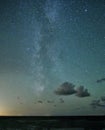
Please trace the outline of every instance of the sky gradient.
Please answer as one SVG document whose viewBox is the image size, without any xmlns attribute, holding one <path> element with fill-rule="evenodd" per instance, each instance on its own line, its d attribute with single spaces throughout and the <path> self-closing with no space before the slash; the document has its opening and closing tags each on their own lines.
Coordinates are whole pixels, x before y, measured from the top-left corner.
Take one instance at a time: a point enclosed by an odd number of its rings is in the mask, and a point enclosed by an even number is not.
<svg viewBox="0 0 105 130">
<path fill-rule="evenodd" d="M 101 115 L 105 114 L 105 102 L 102 102 L 101 97 L 105 95 L 105 83 L 103 79 L 102 82 L 95 82 L 105 77 L 105 10 L 105 0 L 95 0 L 95 2 L 91 0 L 17 0 L 1 0 L 0 3 L 0 71 L 0 115 L 68 115 L 92 115 L 96 114 Z M 68 82 L 74 84 L 76 89 L 81 85 L 90 92 L 90 96 L 83 97 L 79 97 L 74 94 L 70 95 L 58 95 L 53 92 L 58 88 L 65 82 Z M 90 105 L 94 100 L 100 100 L 100 104 L 96 104 L 96 108 L 94 105 Z M 61 97 L 65 101 L 61 103 Z"/>
</svg>

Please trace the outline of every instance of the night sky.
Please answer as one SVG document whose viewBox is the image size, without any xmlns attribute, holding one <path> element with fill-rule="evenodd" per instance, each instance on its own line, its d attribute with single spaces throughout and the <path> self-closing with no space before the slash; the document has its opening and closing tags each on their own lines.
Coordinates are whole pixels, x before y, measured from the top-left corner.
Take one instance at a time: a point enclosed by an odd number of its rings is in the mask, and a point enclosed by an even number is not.
<svg viewBox="0 0 105 130">
<path fill-rule="evenodd" d="M 47 116 L 60 115 L 101 115 L 105 114 L 105 103 L 104 99 L 105 95 L 105 0 L 0 0 L 0 115 L 43 115 Z M 88 97 L 87 95 L 83 96 L 83 94 L 64 94 L 63 92 L 59 94 L 55 93 L 55 89 L 61 91 L 62 85 L 66 89 L 64 82 L 74 84 L 76 92 L 77 92 L 79 86 L 83 86 L 89 93 Z M 99 100 L 99 103 L 94 104 L 94 102 Z"/>
</svg>

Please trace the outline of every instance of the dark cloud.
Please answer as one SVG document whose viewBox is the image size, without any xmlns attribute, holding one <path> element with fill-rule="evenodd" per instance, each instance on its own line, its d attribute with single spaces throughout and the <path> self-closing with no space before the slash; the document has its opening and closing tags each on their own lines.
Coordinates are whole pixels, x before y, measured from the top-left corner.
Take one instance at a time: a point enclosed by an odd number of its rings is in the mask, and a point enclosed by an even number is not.
<svg viewBox="0 0 105 130">
<path fill-rule="evenodd" d="M 101 96 L 100 100 L 101 98 L 101 101 L 105 102 L 105 96 Z"/>
<path fill-rule="evenodd" d="M 100 106 L 100 100 L 91 100 L 93 101 L 89 104 L 94 108 L 95 108 L 99 106 Z"/>
<path fill-rule="evenodd" d="M 98 80 L 95 82 L 100 83 L 102 82 L 102 80 Z"/>
<path fill-rule="evenodd" d="M 17 96 L 17 101 L 18 99 L 19 104 L 22 104 L 20 105 L 24 104 L 19 96 Z"/>
<path fill-rule="evenodd" d="M 71 83 L 67 82 L 65 82 L 59 86 L 54 92 L 55 94 L 60 95 L 70 95 L 75 93 L 76 91 L 74 89 L 75 86 Z"/>
<path fill-rule="evenodd" d="M 18 101 L 20 98 L 18 95 L 17 97 Z"/>
<path fill-rule="evenodd" d="M 97 105 L 101 102 L 100 101 L 99 98 L 98 100 L 92 100 L 92 103 L 90 104 Z"/>
<path fill-rule="evenodd" d="M 105 78 L 102 78 L 102 81 L 105 81 Z"/>
<path fill-rule="evenodd" d="M 64 102 L 63 98 L 58 99 L 60 100 L 60 103 L 64 103 Z"/>
<path fill-rule="evenodd" d="M 105 78 L 102 78 L 98 80 L 95 82 L 100 83 L 105 81 Z"/>
<path fill-rule="evenodd" d="M 43 101 L 39 100 L 38 103 L 43 103 Z"/>
<path fill-rule="evenodd" d="M 54 101 L 52 101 L 48 100 L 47 103 L 54 103 Z"/>
<path fill-rule="evenodd" d="M 105 108 L 105 102 L 103 100 L 105 100 L 105 99 L 103 99 L 103 97 L 101 98 L 101 100 L 93 100 L 90 105 L 94 108 L 101 107 L 101 108 Z M 105 98 L 105 97 L 104 98 Z"/>
<path fill-rule="evenodd" d="M 76 96 L 81 97 L 85 97 L 90 96 L 90 92 L 89 94 L 88 89 L 84 89 L 84 86 L 81 86 L 77 88 L 76 92 Z"/>
</svg>

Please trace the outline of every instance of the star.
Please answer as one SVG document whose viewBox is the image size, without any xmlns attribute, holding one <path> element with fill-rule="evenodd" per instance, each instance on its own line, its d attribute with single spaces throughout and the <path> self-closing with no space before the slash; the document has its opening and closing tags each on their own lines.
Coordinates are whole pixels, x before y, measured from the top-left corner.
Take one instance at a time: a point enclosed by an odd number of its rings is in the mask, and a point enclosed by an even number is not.
<svg viewBox="0 0 105 130">
<path fill-rule="evenodd" d="M 88 12 L 88 9 L 84 9 L 84 12 Z"/>
</svg>

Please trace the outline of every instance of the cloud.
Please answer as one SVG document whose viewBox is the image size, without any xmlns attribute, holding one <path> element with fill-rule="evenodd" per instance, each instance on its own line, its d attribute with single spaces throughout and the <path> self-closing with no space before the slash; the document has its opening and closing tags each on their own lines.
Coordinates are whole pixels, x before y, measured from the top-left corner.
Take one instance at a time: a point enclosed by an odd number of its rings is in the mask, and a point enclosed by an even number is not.
<svg viewBox="0 0 105 130">
<path fill-rule="evenodd" d="M 43 103 L 43 101 L 39 100 L 38 103 Z"/>
<path fill-rule="evenodd" d="M 64 103 L 64 102 L 63 98 L 58 99 L 60 100 L 60 103 Z"/>
<path fill-rule="evenodd" d="M 100 102 L 100 100 L 92 100 L 91 106 L 92 105 L 98 105 Z"/>
<path fill-rule="evenodd" d="M 100 83 L 105 81 L 105 78 L 102 78 L 98 80 L 95 82 Z"/>
<path fill-rule="evenodd" d="M 76 96 L 81 97 L 85 97 L 90 96 L 90 92 L 89 94 L 88 89 L 84 89 L 84 86 L 81 86 L 77 88 L 76 92 Z"/>
<path fill-rule="evenodd" d="M 101 101 L 105 102 L 105 96 L 101 96 Z"/>
<path fill-rule="evenodd" d="M 100 106 L 100 100 L 91 100 L 93 101 L 89 104 L 94 108 L 97 108 L 95 107 Z"/>
<path fill-rule="evenodd" d="M 90 105 L 94 108 L 101 107 L 101 108 L 105 108 L 105 104 L 104 100 L 105 102 L 105 97 L 101 97 L 101 101 L 100 99 L 98 100 L 93 100 Z"/>
<path fill-rule="evenodd" d="M 54 101 L 47 100 L 47 103 L 54 103 Z"/>
<path fill-rule="evenodd" d="M 76 91 L 74 89 L 75 86 L 71 83 L 67 82 L 65 82 L 59 86 L 54 92 L 56 95 L 70 95 L 75 93 Z"/>
</svg>

